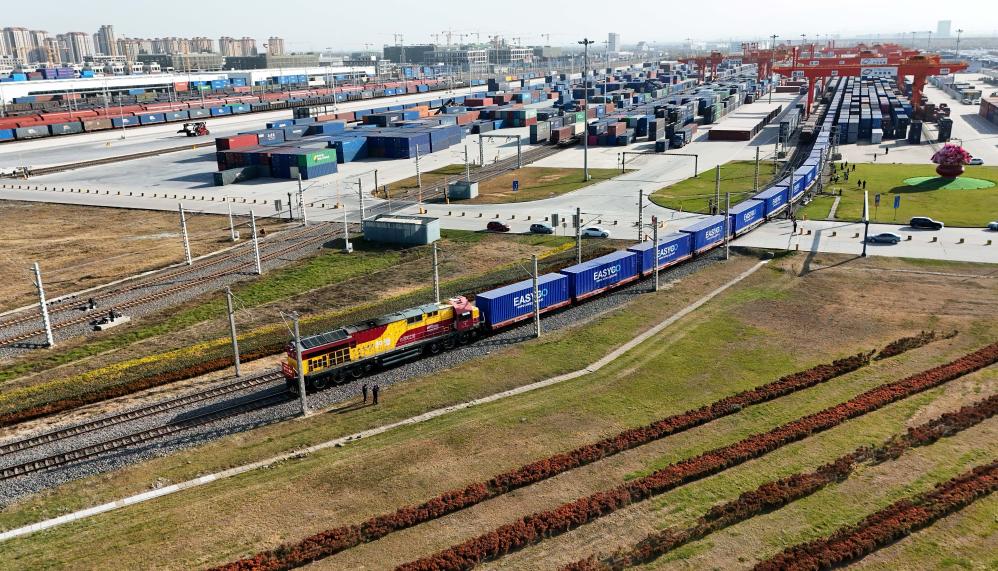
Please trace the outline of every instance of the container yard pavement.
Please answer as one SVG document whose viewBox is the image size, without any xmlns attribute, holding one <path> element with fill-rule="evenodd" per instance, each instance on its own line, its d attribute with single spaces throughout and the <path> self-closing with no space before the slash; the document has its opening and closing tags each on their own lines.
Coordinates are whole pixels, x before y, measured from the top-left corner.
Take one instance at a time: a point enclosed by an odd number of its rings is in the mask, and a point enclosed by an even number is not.
<svg viewBox="0 0 998 571">
<path fill-rule="evenodd" d="M 986 165 L 998 165 L 998 125 L 991 124 L 978 115 L 979 105 L 966 105 L 954 99 L 940 89 L 927 83 L 924 92 L 930 103 L 936 104 L 945 103 L 952 109 L 950 117 L 953 121 L 951 142 L 963 145 L 973 156 L 982 158 Z M 912 145 L 900 140 L 885 140 L 883 144 L 873 145 L 868 143 L 845 145 L 839 147 L 843 160 L 856 163 L 873 162 L 876 153 L 876 162 L 915 164 L 930 164 L 931 156 L 941 144 L 932 144 Z M 979 74 L 956 74 L 957 80 L 980 84 Z M 928 124 L 926 131 L 934 137 L 937 133 L 935 124 Z M 985 85 L 984 89 L 989 93 L 995 89 Z M 889 147 L 889 153 L 884 155 Z"/>
<path fill-rule="evenodd" d="M 273 213 L 273 200 L 287 201 L 287 194 L 297 192 L 297 182 L 265 179 L 218 188 L 206 182 L 214 168 L 212 151 L 187 151 L 163 157 L 32 178 L 27 184 L 33 187 L 84 188 L 99 190 L 102 194 L 10 189 L 12 181 L 6 181 L 7 188 L 0 187 L 0 198 L 8 198 L 175 211 L 178 201 L 186 201 L 185 207 L 207 212 L 226 213 L 229 206 L 242 215 L 254 207 L 257 213 Z M 586 224 L 602 221 L 611 230 L 628 228 L 637 221 L 637 193 L 642 188 L 649 192 L 694 175 L 693 157 L 664 154 L 628 156 L 627 167 L 635 172 L 550 199 L 507 205 L 427 205 L 428 215 L 441 217 L 441 227 L 480 231 L 491 218 L 509 222 L 514 232 L 526 232 L 530 224 L 555 212 L 568 216 L 577 206 L 584 211 Z M 316 205 L 309 210 L 309 220 L 342 222 L 344 211 L 331 208 L 340 199 L 347 207 L 350 220 L 359 220 L 359 201 L 355 193 L 337 191 L 362 174 L 367 189 L 373 185 L 373 169 L 379 170 L 379 185 L 414 176 L 414 160 L 366 160 L 343 164 L 339 173 L 306 183 L 306 203 Z M 734 160 L 754 160 L 757 146 L 765 150 L 775 141 L 778 124 L 766 128 L 752 141 L 706 141 L 709 125 L 699 132 L 696 141 L 675 152 L 698 155 L 700 172 Z M 589 147 L 589 166 L 593 168 L 619 168 L 619 153 L 652 150 L 652 144 L 647 142 L 623 147 Z M 531 165 L 539 167 L 580 167 L 583 163 L 583 148 L 577 145 Z M 421 158 L 420 169 L 430 170 L 463 161 L 463 144 Z M 516 142 L 485 138 L 485 162 L 516 155 Z M 700 219 L 698 215 L 682 214 L 645 202 L 646 221 L 655 213 L 667 221 Z M 746 112 L 765 111 L 772 107 L 762 101 L 744 106 Z M 776 93 L 773 105 L 786 105 L 794 96 Z M 527 128 L 501 130 L 502 135 L 527 135 Z M 478 148 L 473 135 L 467 143 L 472 157 Z M 382 201 L 367 196 L 367 209 Z M 418 206 L 410 206 L 402 212 L 416 215 Z M 727 117 L 716 123 L 724 126 Z M 230 202 L 219 202 L 226 196 Z"/>
<path fill-rule="evenodd" d="M 905 239 L 897 245 L 869 244 L 866 251 L 869 256 L 878 256 L 973 262 L 998 263 L 998 232 L 969 228 L 946 228 L 941 231 L 926 231 L 913 229 L 906 225 L 890 224 L 870 224 L 869 235 L 885 232 L 899 233 Z M 809 221 L 798 224 L 798 231 L 803 230 L 804 234 L 793 234 L 791 221 L 781 220 L 766 224 L 749 234 L 734 241 L 733 245 L 769 249 L 861 255 L 862 249 L 863 224 L 829 221 Z"/>
<path fill-rule="evenodd" d="M 156 150 L 196 143 L 213 142 L 216 137 L 234 135 L 239 132 L 260 129 L 269 121 L 288 118 L 293 114 L 290 109 L 207 119 L 210 137 L 190 137 L 176 132 L 182 127 L 182 122 L 126 129 L 122 140 L 122 129 L 117 129 L 86 134 L 72 135 L 0 144 L 0 170 L 8 170 L 23 166 L 39 167 L 64 164 Z M 472 88 L 458 88 L 451 92 L 441 91 L 339 103 L 338 108 L 343 111 L 424 101 L 430 98 L 466 95 L 472 92 Z M 214 146 L 208 150 L 213 154 Z"/>
</svg>

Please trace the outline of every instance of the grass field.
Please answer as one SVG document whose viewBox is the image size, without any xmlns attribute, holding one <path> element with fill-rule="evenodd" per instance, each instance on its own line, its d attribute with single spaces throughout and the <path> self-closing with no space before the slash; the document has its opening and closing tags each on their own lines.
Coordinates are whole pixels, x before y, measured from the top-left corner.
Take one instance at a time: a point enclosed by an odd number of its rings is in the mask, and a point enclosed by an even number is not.
<svg viewBox="0 0 998 571">
<path fill-rule="evenodd" d="M 990 317 L 998 310 L 998 286 L 993 279 L 964 277 L 989 273 L 988 267 L 944 263 L 914 282 L 905 271 L 921 267 L 902 260 L 869 258 L 836 265 L 842 257 L 820 255 L 806 263 L 803 255 L 780 259 L 595 374 L 379 436 L 30 537 L 0 544 L 0 560 L 9 568 L 202 567 L 415 502 L 507 469 L 716 399 L 809 366 L 877 346 L 925 328 L 961 330 L 954 338 L 727 417 L 323 560 L 317 569 L 387 569 L 520 517 L 602 489 L 709 448 L 729 443 L 849 398 L 865 390 L 945 362 L 998 337 L 998 327 Z M 0 527 L 7 528 L 145 489 L 154 481 L 168 483 L 523 384 L 586 365 L 756 262 L 738 255 L 731 262 L 702 271 L 659 294 L 642 295 L 591 324 L 504 349 L 429 378 L 415 379 L 386 391 L 382 405 L 325 414 L 303 421 L 271 426 L 141 464 L 112 474 L 71 484 L 8 507 L 0 516 Z M 507 557 L 483 568 L 553 568 L 591 553 L 633 543 L 653 529 L 690 522 L 714 502 L 728 500 L 766 480 L 819 465 L 863 443 L 871 443 L 998 390 L 998 371 L 993 367 L 890 406 L 711 477 L 693 483 Z M 776 512 L 757 517 L 684 548 L 655 563 L 656 568 L 743 569 L 793 543 L 831 531 L 895 499 L 920 491 L 998 453 L 998 423 L 993 421 L 881 465 Z M 946 541 L 945 528 L 929 528 L 926 541 L 914 535 L 877 555 L 901 568 L 924 568 L 923 562 L 961 557 L 984 569 L 998 524 L 982 502 L 941 522 L 974 533 L 960 536 L 959 554 Z M 904 286 L 907 300 L 903 310 L 883 301 Z"/>
<path fill-rule="evenodd" d="M 874 164 L 862 163 L 856 165 L 856 171 L 849 171 L 850 179 L 830 186 L 829 191 L 834 193 L 841 189 L 843 194 L 835 218 L 840 220 L 857 221 L 861 219 L 864 195 L 862 189 L 857 188 L 856 181 L 867 181 L 866 191 L 870 194 L 871 220 L 878 222 L 905 222 L 914 216 L 929 216 L 955 227 L 982 227 L 991 221 L 998 220 L 998 186 L 986 189 L 968 190 L 928 190 L 906 185 L 903 181 L 908 178 L 924 176 L 936 176 L 934 165 Z M 998 182 L 998 166 L 968 166 L 964 176 Z M 815 201 L 803 211 L 811 219 L 827 219 L 830 202 Z M 896 213 L 892 205 L 896 195 L 902 196 L 900 206 Z M 876 194 L 882 194 L 879 208 L 875 208 L 874 199 Z"/>
<path fill-rule="evenodd" d="M 82 339 L 63 344 L 61 352 L 32 354 L 0 369 L 0 412 L 5 414 L 123 384 L 139 378 L 185 367 L 226 353 L 225 297 L 218 294 L 140 320 L 110 337 L 94 340 Z M 303 330 L 306 334 L 341 324 L 351 309 L 369 307 L 382 313 L 400 308 L 377 310 L 378 304 L 392 305 L 394 299 L 407 307 L 424 302 L 427 298 L 409 299 L 416 291 L 425 289 L 431 273 L 428 248 L 394 250 L 356 240 L 354 253 L 346 256 L 335 246 L 313 257 L 233 288 L 240 310 L 237 314 L 241 348 L 245 354 L 277 335 L 284 335 L 278 311 L 289 306 L 298 307 L 305 317 Z M 440 246 L 440 269 L 445 293 L 465 293 L 461 281 L 500 271 L 516 259 L 527 259 L 533 252 L 542 255 L 562 249 L 571 239 L 553 236 L 502 236 L 460 231 L 445 231 Z"/>
<path fill-rule="evenodd" d="M 715 197 L 716 175 L 714 168 L 700 173 L 694 178 L 687 179 L 655 191 L 649 198 L 659 206 L 687 212 L 709 212 L 709 203 Z M 751 196 L 754 182 L 755 168 L 755 161 L 734 161 L 721 165 L 721 176 L 720 195 L 723 207 L 725 193 L 731 193 L 731 204 L 735 205 Z M 760 188 L 773 176 L 772 163 L 762 163 L 760 167 Z"/>
<path fill-rule="evenodd" d="M 528 166 L 479 183 L 479 197 L 470 200 L 452 201 L 457 204 L 492 204 L 533 201 L 556 196 L 613 178 L 622 174 L 616 169 L 590 169 L 591 180 L 587 182 L 583 181 L 583 168 L 532 167 Z M 424 187 L 432 185 L 449 176 L 465 174 L 464 165 L 449 165 L 421 175 Z M 417 187 L 417 178 L 411 177 L 389 185 L 389 192 L 410 192 Z M 514 179 L 518 181 L 518 191 L 514 192 L 512 188 Z"/>
<path fill-rule="evenodd" d="M 50 299 L 145 271 L 183 262 L 184 256 L 178 212 L 169 212 L 108 208 L 0 200 L 0 219 L 10 222 L 0 225 L 0 241 L 4 255 L 0 257 L 0 275 L 7 276 L 0 285 L 0 310 L 16 308 L 38 300 L 30 265 L 40 262 L 47 295 Z M 189 212 L 187 218 L 192 256 L 199 256 L 231 246 L 228 217 Z M 271 218 L 261 218 L 257 224 L 270 233 L 286 225 Z M 247 228 L 239 227 L 243 236 L 250 234 Z M 237 224 L 243 225 L 244 219 L 238 218 Z"/>
</svg>

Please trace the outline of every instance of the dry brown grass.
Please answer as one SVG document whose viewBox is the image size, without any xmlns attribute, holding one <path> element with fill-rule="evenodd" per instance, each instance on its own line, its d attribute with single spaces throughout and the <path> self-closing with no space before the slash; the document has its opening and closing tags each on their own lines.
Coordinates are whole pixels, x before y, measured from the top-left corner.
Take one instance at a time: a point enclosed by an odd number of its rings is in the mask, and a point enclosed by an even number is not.
<svg viewBox="0 0 998 571">
<path fill-rule="evenodd" d="M 47 296 L 51 298 L 99 285 L 124 277 L 182 262 L 184 258 L 178 213 L 29 202 L 0 201 L 0 242 L 3 246 L 0 258 L 0 274 L 6 278 L 0 282 L 0 310 L 19 307 L 36 300 L 31 265 L 36 261 L 40 262 Z M 186 217 L 193 256 L 200 256 L 231 246 L 227 216 L 191 214 Z M 283 224 L 266 219 L 259 222 L 267 232 L 279 229 Z M 250 232 L 243 227 L 242 236 Z"/>
</svg>

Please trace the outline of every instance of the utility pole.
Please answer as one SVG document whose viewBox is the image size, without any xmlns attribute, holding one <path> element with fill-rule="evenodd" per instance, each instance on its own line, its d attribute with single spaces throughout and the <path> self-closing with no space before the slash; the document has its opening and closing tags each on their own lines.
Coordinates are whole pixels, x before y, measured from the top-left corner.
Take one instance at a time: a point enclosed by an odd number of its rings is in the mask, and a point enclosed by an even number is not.
<svg viewBox="0 0 998 571">
<path fill-rule="evenodd" d="M 349 229 L 347 219 L 347 215 L 346 208 L 344 205 L 343 212 L 344 238 L 345 243 L 344 246 L 344 252 L 348 254 L 352 253 L 353 249 L 349 239 Z"/>
<path fill-rule="evenodd" d="M 638 230 L 638 241 L 639 243 L 643 241 L 643 200 L 644 196 L 643 189 L 639 189 L 638 216 L 638 222 L 637 226 Z"/>
<path fill-rule="evenodd" d="M 417 143 L 415 150 L 416 155 L 415 158 L 417 185 L 419 189 L 422 189 L 421 175 L 420 168 L 420 157 L 419 146 Z"/>
<path fill-rule="evenodd" d="M 517 134 L 516 140 L 517 138 L 517 169 L 522 168 L 522 137 Z"/>
<path fill-rule="evenodd" d="M 262 275 L 262 270 L 259 246 L 259 241 L 255 219 L 255 214 L 253 210 L 250 210 L 252 236 L 254 251 L 256 274 L 258 275 Z"/>
<path fill-rule="evenodd" d="M 186 265 L 192 265 L 192 257 L 189 242 L 189 238 L 184 210 L 182 204 L 179 205 L 180 218 L 183 242 Z"/>
<path fill-rule="evenodd" d="M 724 232 L 725 254 L 725 260 L 728 260 L 730 256 L 730 239 L 731 239 L 729 211 L 730 211 L 730 192 L 725 193 L 726 201 L 724 220 Z"/>
<path fill-rule="evenodd" d="M 760 155 L 761 147 L 756 146 L 756 154 L 754 176 L 754 181 L 753 190 L 758 191 L 759 187 L 760 165 Z"/>
<path fill-rule="evenodd" d="M 300 399 L 301 411 L 303 417 L 309 414 L 303 368 L 302 351 L 299 322 L 299 314 L 294 311 L 291 315 L 293 321 L 294 335 L 294 341 L 297 365 L 297 373 L 298 387 Z"/>
<path fill-rule="evenodd" d="M 234 357 L 235 377 L 241 377 L 240 364 L 240 358 L 235 321 L 233 303 L 233 296 L 230 288 L 226 286 L 226 296 L 230 329 L 230 333 Z"/>
<path fill-rule="evenodd" d="M 719 205 L 720 191 L 720 165 L 717 165 L 715 169 L 715 193 L 714 206 L 712 214 L 716 214 L 720 209 Z"/>
<path fill-rule="evenodd" d="M 660 290 L 659 277 L 659 269 L 660 265 L 659 260 L 659 230 L 658 217 L 653 215 L 652 220 L 653 229 L 654 255 L 653 260 L 654 268 L 654 291 L 657 292 Z"/>
<path fill-rule="evenodd" d="M 238 240 L 235 228 L 231 205 L 228 205 L 228 211 L 230 227 L 230 236 L 232 241 L 234 242 Z"/>
<path fill-rule="evenodd" d="M 467 144 L 464 148 L 465 172 L 466 170 L 466 181 L 470 183 L 471 182 L 470 167 Z"/>
<path fill-rule="evenodd" d="M 33 267 L 35 276 L 35 285 L 38 291 L 40 306 L 46 338 L 46 343 L 49 348 L 54 347 L 54 341 L 51 324 L 46 301 L 39 263 L 35 262 Z"/>
<path fill-rule="evenodd" d="M 301 174 L 299 173 L 297 178 L 298 180 L 298 200 L 300 213 L 302 220 L 303 226 L 307 226 L 307 217 L 305 211 L 305 205 L 303 193 L 302 182 Z"/>
<path fill-rule="evenodd" d="M 361 222 L 362 224 L 365 218 L 365 210 L 364 193 L 363 189 L 362 180 L 358 177 L 358 188 L 360 204 L 360 211 Z"/>
<path fill-rule="evenodd" d="M 588 46 L 596 42 L 585 38 L 577 43 L 584 45 L 584 60 L 583 83 L 585 91 L 586 99 L 588 101 L 588 63 Z M 588 165 L 588 134 L 587 130 L 588 120 L 585 118 L 584 123 L 586 127 L 583 131 L 584 149 L 584 181 L 591 181 Z"/>
<path fill-rule="evenodd" d="M 775 88 L 773 84 L 774 80 L 774 76 L 773 69 L 775 61 L 775 40 L 779 36 L 775 34 L 769 37 L 772 39 L 771 47 L 770 70 L 769 77 L 771 82 L 770 86 L 769 97 L 769 103 L 772 103 L 773 92 Z"/>
<path fill-rule="evenodd" d="M 867 191 L 864 191 L 864 205 L 863 214 L 864 232 L 862 253 L 861 257 L 867 257 L 867 247 L 869 232 L 869 195 Z"/>
<path fill-rule="evenodd" d="M 539 281 L 538 260 L 536 253 L 532 257 L 532 264 L 533 306 L 534 314 L 535 336 L 540 338 L 541 334 L 540 309 Z"/>
<path fill-rule="evenodd" d="M 582 224 L 581 213 L 581 209 L 577 207 L 576 212 L 576 241 L 577 263 L 582 263 L 582 252 L 581 229 Z"/>
<path fill-rule="evenodd" d="M 484 168 L 484 141 L 483 137 L 481 133 L 479 133 L 479 139 L 480 159 L 479 166 Z"/>
<path fill-rule="evenodd" d="M 956 45 L 956 56 L 958 60 L 960 56 L 960 54 L 959 48 L 960 44 L 961 36 L 964 31 L 963 29 L 957 29 L 956 32 L 957 32 Z"/>
<path fill-rule="evenodd" d="M 441 300 L 439 274 L 439 265 L 437 244 L 435 241 L 432 245 L 433 280 L 434 296 L 436 303 L 440 304 Z"/>
<path fill-rule="evenodd" d="M 293 208 L 292 193 L 288 191 L 287 195 L 288 201 L 288 216 L 289 216 L 288 220 L 289 222 L 293 220 Z"/>
</svg>

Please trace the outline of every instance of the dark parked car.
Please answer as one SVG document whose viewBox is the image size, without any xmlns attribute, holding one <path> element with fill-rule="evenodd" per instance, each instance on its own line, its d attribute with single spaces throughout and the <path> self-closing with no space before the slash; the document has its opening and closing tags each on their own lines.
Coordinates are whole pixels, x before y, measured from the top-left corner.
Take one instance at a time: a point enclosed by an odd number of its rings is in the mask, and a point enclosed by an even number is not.
<svg viewBox="0 0 998 571">
<path fill-rule="evenodd" d="M 492 221 L 487 224 L 487 231 L 494 232 L 509 232 L 511 227 L 499 221 Z"/>
<path fill-rule="evenodd" d="M 910 219 L 909 226 L 916 229 L 939 230 L 944 229 L 944 222 L 936 221 L 928 217 L 914 217 Z"/>
<path fill-rule="evenodd" d="M 868 236 L 866 240 L 870 243 L 879 244 L 897 244 L 902 241 L 902 237 L 896 233 L 886 232 Z"/>
<path fill-rule="evenodd" d="M 530 225 L 530 232 L 537 234 L 553 234 L 553 228 L 549 225 L 545 223 L 535 223 Z"/>
<path fill-rule="evenodd" d="M 988 230 L 993 231 L 998 231 L 998 221 L 993 221 L 988 223 L 987 228 Z"/>
</svg>

